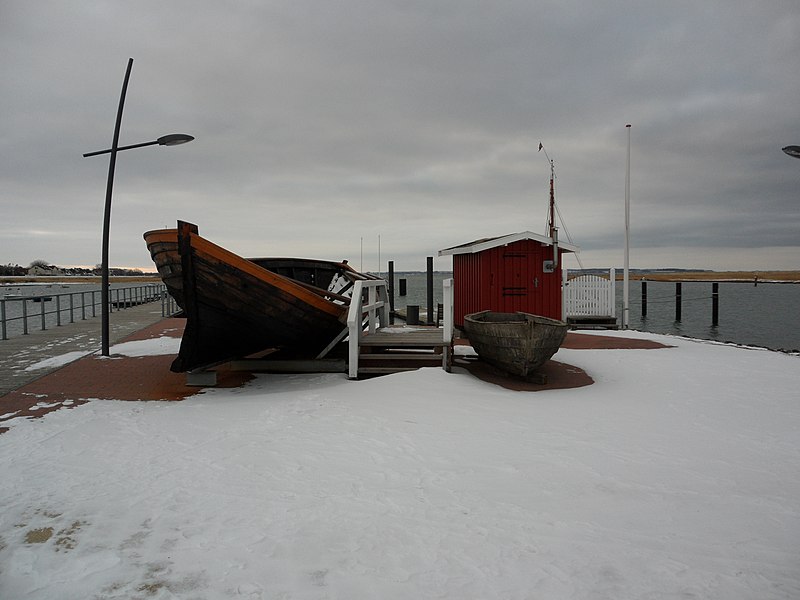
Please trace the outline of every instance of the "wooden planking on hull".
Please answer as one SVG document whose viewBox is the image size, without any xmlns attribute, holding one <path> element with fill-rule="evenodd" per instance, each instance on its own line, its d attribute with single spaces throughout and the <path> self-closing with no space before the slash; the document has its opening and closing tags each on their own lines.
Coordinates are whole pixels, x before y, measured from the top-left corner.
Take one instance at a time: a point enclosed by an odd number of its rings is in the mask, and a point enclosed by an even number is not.
<svg viewBox="0 0 800 600">
<path fill-rule="evenodd" d="M 355 280 L 374 278 L 355 272 L 347 263 L 301 258 L 267 258 L 245 259 L 203 238 L 195 225 L 179 221 L 177 229 L 154 230 L 144 234 L 147 246 L 165 284 L 184 310 L 187 322 L 179 354 L 172 366 L 172 370 L 182 372 L 221 363 L 272 348 L 282 349 L 283 356 L 301 358 L 314 357 L 324 351 L 345 328 L 350 299 L 345 294 Z"/>
</svg>

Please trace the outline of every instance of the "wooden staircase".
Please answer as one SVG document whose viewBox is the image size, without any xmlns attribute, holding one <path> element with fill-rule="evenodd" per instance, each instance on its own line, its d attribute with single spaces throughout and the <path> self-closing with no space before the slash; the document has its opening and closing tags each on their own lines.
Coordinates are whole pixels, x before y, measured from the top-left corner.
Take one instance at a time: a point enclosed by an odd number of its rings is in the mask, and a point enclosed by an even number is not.
<svg viewBox="0 0 800 600">
<path fill-rule="evenodd" d="M 432 327 L 423 329 L 417 328 L 400 327 L 396 328 L 385 328 L 362 336 L 359 343 L 357 377 L 394 373 L 426 367 L 443 367 L 449 370 L 450 352 L 450 344 L 445 341 L 442 329 Z"/>
<path fill-rule="evenodd" d="M 353 379 L 366 376 L 412 370 L 429 366 L 440 366 L 449 371 L 451 366 L 453 330 L 452 280 L 444 281 L 444 327 L 388 327 L 388 305 L 385 281 L 356 281 L 348 315 L 348 376 Z"/>
</svg>

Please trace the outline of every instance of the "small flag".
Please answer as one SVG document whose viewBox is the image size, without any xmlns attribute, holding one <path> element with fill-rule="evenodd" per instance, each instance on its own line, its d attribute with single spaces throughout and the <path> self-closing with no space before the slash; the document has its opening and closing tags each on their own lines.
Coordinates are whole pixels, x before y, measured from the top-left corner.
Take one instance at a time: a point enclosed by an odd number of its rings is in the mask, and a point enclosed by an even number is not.
<svg viewBox="0 0 800 600">
<path fill-rule="evenodd" d="M 541 151 L 543 148 L 543 146 L 541 142 L 540 141 L 538 151 Z"/>
</svg>

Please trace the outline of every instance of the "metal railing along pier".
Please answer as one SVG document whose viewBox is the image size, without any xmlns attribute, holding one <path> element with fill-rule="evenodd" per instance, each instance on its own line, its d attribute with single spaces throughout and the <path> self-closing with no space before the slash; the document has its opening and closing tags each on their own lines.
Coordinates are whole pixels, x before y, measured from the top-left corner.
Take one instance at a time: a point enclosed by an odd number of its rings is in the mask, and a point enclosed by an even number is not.
<svg viewBox="0 0 800 600">
<path fill-rule="evenodd" d="M 0 340 L 6 340 L 13 335 L 28 335 L 31 329 L 43 330 L 98 316 L 101 299 L 100 289 L 61 293 L 52 293 L 48 290 L 28 295 L 6 295 L 0 298 Z M 109 308 L 111 312 L 147 303 L 161 301 L 162 316 L 170 316 L 178 311 L 175 301 L 167 292 L 164 284 L 148 284 L 109 289 Z"/>
</svg>

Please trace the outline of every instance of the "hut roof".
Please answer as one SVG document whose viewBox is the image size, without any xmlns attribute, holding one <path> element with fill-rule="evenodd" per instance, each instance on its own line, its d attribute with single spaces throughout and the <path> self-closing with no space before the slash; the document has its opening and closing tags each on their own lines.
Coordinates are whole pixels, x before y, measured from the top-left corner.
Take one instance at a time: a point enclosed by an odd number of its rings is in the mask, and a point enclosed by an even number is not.
<svg viewBox="0 0 800 600">
<path fill-rule="evenodd" d="M 524 240 L 532 240 L 540 243 L 544 245 L 553 245 L 552 238 L 541 235 L 528 231 L 510 234 L 496 237 L 484 238 L 448 248 L 439 250 L 438 254 L 439 256 L 474 253 Z M 559 241 L 557 246 L 564 252 L 579 252 L 580 248 L 572 244 L 566 243 Z"/>
</svg>

